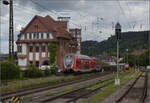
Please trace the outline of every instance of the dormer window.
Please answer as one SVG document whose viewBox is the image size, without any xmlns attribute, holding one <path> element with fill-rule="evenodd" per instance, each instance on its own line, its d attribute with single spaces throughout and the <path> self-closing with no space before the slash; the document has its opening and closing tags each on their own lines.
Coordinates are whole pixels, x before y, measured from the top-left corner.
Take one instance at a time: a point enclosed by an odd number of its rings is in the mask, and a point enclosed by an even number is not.
<svg viewBox="0 0 150 103">
<path fill-rule="evenodd" d="M 47 33 L 47 38 L 49 38 L 49 33 Z"/>
<path fill-rule="evenodd" d="M 37 33 L 37 39 L 39 39 L 39 33 Z"/>
<path fill-rule="evenodd" d="M 34 33 L 34 39 L 36 39 L 36 33 Z"/>
<path fill-rule="evenodd" d="M 43 39 L 43 33 L 41 33 L 41 39 Z"/>
<path fill-rule="evenodd" d="M 30 32 L 29 36 L 29 39 L 32 39 L 32 34 Z"/>
<path fill-rule="evenodd" d="M 27 33 L 24 34 L 25 38 L 26 40 L 27 38 Z"/>
</svg>

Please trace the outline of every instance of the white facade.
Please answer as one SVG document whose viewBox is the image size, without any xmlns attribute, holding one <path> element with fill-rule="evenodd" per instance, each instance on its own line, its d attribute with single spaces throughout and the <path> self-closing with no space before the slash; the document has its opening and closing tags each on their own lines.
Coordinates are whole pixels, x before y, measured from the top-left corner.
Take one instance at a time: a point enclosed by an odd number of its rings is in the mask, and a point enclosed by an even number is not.
<svg viewBox="0 0 150 103">
<path fill-rule="evenodd" d="M 18 62 L 19 66 L 26 66 L 27 64 L 27 59 L 18 59 Z"/>
<path fill-rule="evenodd" d="M 46 53 L 42 52 L 42 57 L 46 57 Z"/>
<path fill-rule="evenodd" d="M 22 54 L 24 55 L 28 54 L 26 52 L 26 44 L 22 44 Z"/>
<path fill-rule="evenodd" d="M 33 53 L 29 53 L 29 60 L 32 61 L 33 61 Z"/>
<path fill-rule="evenodd" d="M 42 58 L 43 59 L 48 58 L 49 56 L 49 52 L 47 57 L 46 53 L 47 55 L 46 51 L 47 51 L 46 49 L 49 47 L 46 47 L 47 45 L 46 43 L 42 43 L 41 48 L 41 61 L 40 58 L 40 52 L 39 54 L 40 50 L 39 43 L 35 43 L 35 45 L 32 44 L 34 43 L 30 42 L 32 43 L 28 42 L 30 44 L 26 45 L 28 44 L 26 43 L 20 43 L 20 44 L 18 43 L 17 45 L 19 49 L 18 54 L 18 56 L 20 56 L 18 59 L 18 64 L 23 70 L 26 69 L 27 63 L 30 62 L 28 63 L 33 63 L 33 62 L 37 64 L 37 65 L 41 65 Z M 32 40 L 37 39 L 35 40 L 42 39 L 53 39 L 53 37 L 52 33 L 48 32 L 50 33 L 44 32 L 39 32 L 37 36 L 37 33 L 32 33 L 21 34 L 20 40 Z M 35 54 L 35 58 L 33 58 L 33 51 Z M 43 51 L 42 46 L 45 46 L 45 51 L 44 49 Z M 27 52 L 27 46 L 28 46 L 28 50 L 29 49 Z M 39 49 L 36 48 L 37 47 L 39 47 Z M 33 49 L 35 48 L 35 52 Z M 29 52 L 29 54 L 26 53 Z M 47 44 L 49 45 L 50 43 Z M 36 34 L 36 36 L 34 35 Z M 32 47 L 34 46 L 36 47 Z"/>
<path fill-rule="evenodd" d="M 43 38 L 46 39 L 47 37 L 47 33 L 43 33 Z"/>
<path fill-rule="evenodd" d="M 35 55 L 36 57 L 35 56 L 36 61 L 39 61 L 39 53 L 35 53 L 37 54 Z"/>
</svg>

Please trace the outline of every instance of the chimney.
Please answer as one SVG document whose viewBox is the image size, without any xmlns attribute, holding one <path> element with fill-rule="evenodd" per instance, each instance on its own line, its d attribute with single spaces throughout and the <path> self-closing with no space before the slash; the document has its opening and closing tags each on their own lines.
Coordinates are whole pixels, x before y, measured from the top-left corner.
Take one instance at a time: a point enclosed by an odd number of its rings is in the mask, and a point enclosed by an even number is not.
<svg viewBox="0 0 150 103">
<path fill-rule="evenodd" d="M 68 32 L 69 30 L 68 24 L 70 17 L 60 17 L 56 18 L 59 20 L 57 20 L 59 24 L 60 22 L 60 24 L 64 26 L 63 27 L 64 29 L 65 27 Z"/>
</svg>

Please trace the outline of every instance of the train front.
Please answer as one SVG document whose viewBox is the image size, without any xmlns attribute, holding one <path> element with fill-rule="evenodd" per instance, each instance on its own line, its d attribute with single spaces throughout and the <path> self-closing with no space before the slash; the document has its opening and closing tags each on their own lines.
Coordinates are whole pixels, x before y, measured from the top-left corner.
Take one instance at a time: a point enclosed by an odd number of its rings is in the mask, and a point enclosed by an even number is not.
<svg viewBox="0 0 150 103">
<path fill-rule="evenodd" d="M 72 71 L 73 66 L 74 62 L 74 56 L 76 55 L 72 54 L 69 54 L 65 55 L 63 62 L 63 70 L 64 72 L 68 72 Z"/>
</svg>

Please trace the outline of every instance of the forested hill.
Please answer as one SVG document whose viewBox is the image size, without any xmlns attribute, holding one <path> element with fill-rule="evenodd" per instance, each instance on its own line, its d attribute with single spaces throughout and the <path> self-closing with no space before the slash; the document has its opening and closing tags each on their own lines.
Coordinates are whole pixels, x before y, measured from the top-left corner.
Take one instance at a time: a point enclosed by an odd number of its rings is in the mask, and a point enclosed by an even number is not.
<svg viewBox="0 0 150 103">
<path fill-rule="evenodd" d="M 136 49 L 147 49 L 148 43 L 148 35 L 149 31 L 140 31 L 136 32 L 125 32 L 121 34 L 120 46 L 120 50 L 121 52 L 125 52 L 126 49 L 129 49 L 129 52 L 131 52 Z M 82 42 L 82 54 L 88 55 L 91 56 L 96 56 L 100 54 L 105 53 L 110 54 L 116 52 L 116 37 L 115 35 L 110 37 L 106 40 L 101 42 L 93 41 L 86 41 Z"/>
</svg>

